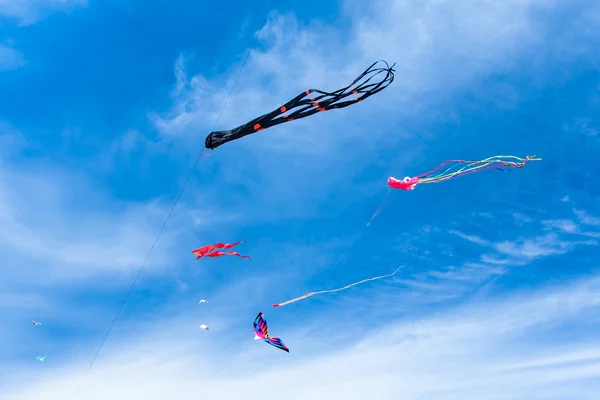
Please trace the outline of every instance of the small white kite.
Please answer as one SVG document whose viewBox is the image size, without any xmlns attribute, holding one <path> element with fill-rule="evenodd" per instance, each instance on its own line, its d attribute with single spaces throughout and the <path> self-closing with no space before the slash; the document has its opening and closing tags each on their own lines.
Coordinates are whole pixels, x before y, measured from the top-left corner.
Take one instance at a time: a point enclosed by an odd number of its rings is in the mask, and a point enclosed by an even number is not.
<svg viewBox="0 0 600 400">
<path fill-rule="evenodd" d="M 208 303 L 208 301 L 203 299 L 202 298 L 199 302 L 199 304 L 206 303 Z"/>
<path fill-rule="evenodd" d="M 200 328 L 201 328 L 208 331 L 209 329 L 210 328 L 206 325 L 202 324 L 201 326 L 200 324 Z"/>
<path fill-rule="evenodd" d="M 31 322 L 33 326 L 43 325 L 42 324 L 42 322 L 37 322 L 34 320 L 31 321 Z"/>
</svg>

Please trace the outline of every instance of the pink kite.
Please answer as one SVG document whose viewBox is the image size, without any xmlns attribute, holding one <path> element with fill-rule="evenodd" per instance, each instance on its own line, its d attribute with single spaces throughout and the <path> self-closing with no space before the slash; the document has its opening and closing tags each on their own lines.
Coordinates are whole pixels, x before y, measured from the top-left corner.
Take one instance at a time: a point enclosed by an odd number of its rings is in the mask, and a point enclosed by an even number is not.
<svg viewBox="0 0 600 400">
<path fill-rule="evenodd" d="M 193 254 L 197 255 L 196 260 L 206 256 L 214 258 L 226 255 L 235 255 L 241 258 L 251 258 L 248 256 L 242 256 L 238 253 L 234 251 L 225 252 L 219 251 L 213 251 L 216 249 L 230 249 L 239 244 L 243 244 L 248 242 L 237 242 L 229 244 L 219 243 L 211 245 L 201 247 L 192 251 Z"/>
</svg>

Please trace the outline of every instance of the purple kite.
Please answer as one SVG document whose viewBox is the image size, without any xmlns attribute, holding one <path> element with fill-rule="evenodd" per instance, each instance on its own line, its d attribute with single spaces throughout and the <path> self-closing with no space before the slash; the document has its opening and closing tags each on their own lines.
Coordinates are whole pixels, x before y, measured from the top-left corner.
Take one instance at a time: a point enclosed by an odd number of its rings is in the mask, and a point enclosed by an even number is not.
<svg viewBox="0 0 600 400">
<path fill-rule="evenodd" d="M 289 353 L 289 350 L 285 344 L 279 338 L 269 337 L 267 321 L 264 319 L 264 315 L 261 311 L 255 319 L 254 324 L 254 329 L 255 335 L 254 340 L 261 339 L 273 346 Z"/>
</svg>

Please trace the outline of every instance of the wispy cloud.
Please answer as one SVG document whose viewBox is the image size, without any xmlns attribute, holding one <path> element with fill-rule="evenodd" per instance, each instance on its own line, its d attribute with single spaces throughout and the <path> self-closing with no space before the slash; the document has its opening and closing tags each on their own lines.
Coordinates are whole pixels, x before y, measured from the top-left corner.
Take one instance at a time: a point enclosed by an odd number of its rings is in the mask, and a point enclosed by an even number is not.
<svg viewBox="0 0 600 400">
<path fill-rule="evenodd" d="M 594 137 L 597 136 L 600 128 L 597 121 L 593 119 L 589 118 L 579 118 L 572 124 L 567 124 L 562 128 L 568 132 L 574 132 Z"/>
<path fill-rule="evenodd" d="M 5 70 L 13 70 L 25 65 L 25 61 L 23 56 L 20 52 L 9 46 L 5 44 L 0 43 L 0 71 Z"/>
<path fill-rule="evenodd" d="M 561 3 L 545 3 L 537 1 L 512 1 L 499 4 L 485 2 L 475 7 L 469 1 L 419 3 L 390 0 L 381 0 L 366 8 L 347 1 L 342 9 L 349 25 L 339 28 L 325 25 L 317 20 L 302 25 L 293 14 L 272 14 L 217 125 L 217 129 L 229 129 L 275 108 L 308 87 L 329 90 L 345 86 L 375 60 L 382 59 L 396 63 L 396 80 L 384 91 L 353 108 L 318 115 L 274 128 L 226 145 L 214 152 L 215 158 L 209 164 L 221 166 L 219 180 L 223 184 L 237 184 L 239 189 L 255 194 L 238 204 L 242 213 L 245 204 L 257 201 L 283 218 L 315 216 L 321 201 L 335 190 L 340 194 L 368 168 L 377 168 L 382 172 L 392 164 L 397 170 L 409 164 L 421 149 L 418 143 L 406 144 L 416 134 L 400 129 L 398 121 L 420 120 L 419 124 L 436 121 L 441 104 L 451 104 L 452 96 L 462 90 L 476 90 L 487 77 L 512 71 L 525 74 L 523 58 L 535 53 L 553 31 L 536 17 L 541 13 L 555 11 Z M 241 61 L 219 75 L 208 78 L 189 69 L 184 55 L 175 61 L 171 108 L 150 113 L 150 118 L 163 138 L 173 140 L 178 146 L 201 145 L 219 115 L 241 65 Z M 491 88 L 487 84 L 483 91 L 497 100 L 506 88 Z M 402 148 L 395 158 L 389 157 L 383 163 L 384 148 Z M 356 126 L 370 126 L 377 119 L 379 127 L 366 132 Z M 377 190 L 365 190 L 364 197 L 380 196 Z M 513 107 L 519 102 L 517 97 L 504 106 Z M 286 157 L 285 166 L 280 163 L 282 155 Z M 303 196 L 302 206 L 295 200 Z"/>
<path fill-rule="evenodd" d="M 550 228 L 556 228 L 560 230 L 561 231 L 568 233 L 574 233 L 578 230 L 578 226 L 576 225 L 574 221 L 570 220 L 562 219 L 564 220 L 553 220 L 543 221 L 544 224 Z"/>
<path fill-rule="evenodd" d="M 167 204 L 158 199 L 141 202 L 125 202 L 116 200 L 107 192 L 99 188 L 93 179 L 81 172 L 70 171 L 53 164 L 30 162 L 26 164 L 0 159 L 0 247 L 5 255 L 3 261 L 18 264 L 28 263 L 28 270 L 19 272 L 19 268 L 8 268 L 3 270 L 3 276 L 16 278 L 21 275 L 30 281 L 40 279 L 46 282 L 54 280 L 69 280 L 93 276 L 99 273 L 128 274 L 140 266 L 167 212 Z M 167 234 L 150 263 L 165 265 L 166 255 L 172 239 Z M 180 226 L 186 226 L 183 221 L 179 221 Z M 36 275 L 43 270 L 43 275 Z M 170 230 L 171 235 L 177 231 Z"/>
<path fill-rule="evenodd" d="M 570 250 L 574 244 L 572 243 L 562 241 L 557 235 L 551 234 L 530 238 L 524 238 L 513 241 L 504 241 L 494 245 L 495 249 L 501 254 L 513 257 L 517 259 L 530 260 L 550 255 L 563 254 Z"/>
<path fill-rule="evenodd" d="M 543 220 L 540 225 L 533 219 L 525 215 L 514 213 L 512 215 L 519 215 L 516 219 L 520 225 L 527 223 L 530 228 L 539 225 L 546 231 L 550 230 L 555 232 L 528 238 L 520 238 L 508 241 L 503 241 L 495 242 L 487 240 L 475 235 L 469 235 L 457 230 L 450 230 L 449 233 L 468 241 L 479 245 L 483 247 L 489 247 L 495 250 L 499 255 L 508 256 L 515 260 L 528 261 L 541 257 L 550 255 L 563 254 L 567 252 L 577 245 L 595 245 L 596 241 L 578 241 L 573 239 L 572 236 L 561 236 L 557 233 L 568 234 L 576 234 L 594 237 L 594 233 L 583 232 L 580 225 L 574 221 L 569 219 L 559 219 Z M 583 210 L 575 210 L 582 224 L 594 225 L 597 221 Z M 491 255 L 485 255 L 490 259 L 496 259 Z"/>
<path fill-rule="evenodd" d="M 87 6 L 87 0 L 28 0 L 24 1 L 6 0 L 0 0 L 0 16 L 5 16 L 16 19 L 20 25 L 29 25 L 44 17 L 49 12 L 57 10 L 68 10 L 76 6 Z"/>
<path fill-rule="evenodd" d="M 453 229 L 446 231 L 452 236 L 444 235 L 444 229 L 436 229 L 427 243 L 419 241 L 417 245 L 428 247 L 433 253 L 421 266 L 410 273 L 404 274 L 405 278 L 398 278 L 396 282 L 411 288 L 411 294 L 428 296 L 432 299 L 437 297 L 440 302 L 451 298 L 460 299 L 467 293 L 472 293 L 476 287 L 483 284 L 489 291 L 498 278 L 514 271 L 515 267 L 524 266 L 534 261 L 541 262 L 546 259 L 566 254 L 581 246 L 598 246 L 597 236 L 581 231 L 579 226 L 570 220 L 550 220 L 540 223 L 532 218 L 524 216 L 514 223 L 520 224 L 521 236 L 507 239 L 505 235 L 486 235 L 491 239 L 485 239 L 480 236 Z M 465 247 L 454 241 L 450 237 L 457 237 L 476 246 Z M 489 231 L 490 224 L 484 225 L 471 221 L 478 230 Z M 511 223 L 510 219 L 504 218 L 504 223 Z M 489 222 L 488 216 L 483 216 L 485 222 Z M 433 248 L 430 240 L 436 244 Z M 506 216 L 513 215 L 508 211 Z M 588 237 L 582 240 L 581 235 Z M 401 301 L 399 296 L 395 301 Z M 402 297 L 401 302 L 407 301 Z"/>
<path fill-rule="evenodd" d="M 0 156 L 5 157 L 12 157 L 17 154 L 22 150 L 26 142 L 20 132 L 7 122 L 0 119 Z"/>
<path fill-rule="evenodd" d="M 439 100 L 467 84 L 495 71 L 518 66 L 515 61 L 530 49 L 540 44 L 544 34 L 534 28 L 534 11 L 552 8 L 557 5 L 530 1 L 513 1 L 496 4 L 486 2 L 474 7 L 468 1 L 457 1 L 450 4 L 431 1 L 422 4 L 392 0 L 376 1 L 368 10 L 348 2 L 343 10 L 350 19 L 351 25 L 348 30 L 340 31 L 315 22 L 307 27 L 301 27 L 292 14 L 284 15 L 274 14 L 265 28 L 260 41 L 266 50 L 255 49 L 238 85 L 229 101 L 221 122 L 222 126 L 235 125 L 275 108 L 307 87 L 334 89 L 345 85 L 373 61 L 383 58 L 397 63 L 397 79 L 376 104 L 364 107 L 364 112 L 375 112 L 374 107 L 408 116 L 420 112 L 433 101 L 428 94 L 435 90 Z M 163 116 L 153 115 L 156 126 L 165 134 L 181 134 L 199 126 L 206 128 L 214 121 L 237 72 L 238 65 L 219 78 L 209 81 L 201 75 L 189 75 L 184 66 L 184 58 L 178 58 L 176 66 L 176 98 L 172 109 Z M 316 142 L 305 135 L 314 135 L 311 131 L 287 136 L 286 143 L 292 140 L 299 145 Z M 348 119 L 338 115 L 325 117 L 321 123 L 334 123 L 335 119 Z M 278 129 L 299 131 L 307 129 L 280 127 Z M 319 139 L 320 146 L 326 138 Z M 267 81 L 268 86 L 258 84 Z M 361 118 L 355 114 L 352 119 Z"/>
<path fill-rule="evenodd" d="M 518 221 L 528 223 L 528 222 L 532 222 L 532 218 L 529 217 L 520 213 L 513 213 L 513 217 Z"/>
<path fill-rule="evenodd" d="M 579 219 L 582 224 L 594 226 L 600 226 L 600 218 L 594 217 L 590 215 L 586 212 L 582 210 L 574 210 L 575 213 Z"/>
<path fill-rule="evenodd" d="M 533 76 L 563 42 L 550 17 L 563 12 L 566 2 L 509 0 L 505 2 L 429 1 L 343 1 L 339 27 L 316 20 L 302 22 L 292 14 L 273 14 L 216 129 L 227 129 L 274 108 L 307 87 L 334 89 L 345 85 L 377 58 L 397 63 L 396 80 L 388 89 L 351 109 L 322 114 L 230 143 L 202 160 L 149 264 L 163 275 L 139 287 L 112 333 L 82 390 L 81 398 L 272 398 L 380 398 L 493 399 L 570 397 L 590 398 L 599 388 L 597 324 L 592 316 L 600 306 L 598 277 L 540 291 L 493 293 L 497 301 L 488 300 L 497 279 L 518 266 L 555 257 L 597 242 L 578 237 L 583 225 L 596 225 L 591 212 L 572 220 L 562 215 L 524 215 L 539 206 L 488 208 L 487 197 L 478 200 L 485 222 L 468 224 L 472 209 L 454 214 L 439 208 L 440 198 L 412 193 L 395 206 L 405 214 L 370 227 L 372 234 L 345 255 L 359 224 L 387 189 L 383 177 L 395 156 L 394 166 L 411 163 L 426 145 L 410 140 L 417 136 L 405 123 L 413 118 L 420 126 L 462 116 L 454 107 L 456 94 L 483 93 L 499 109 L 516 107 L 522 92 L 491 78 L 508 75 Z M 0 251 L 14 267 L 0 271 L 0 305 L 18 319 L 21 311 L 42 313 L 44 303 L 67 305 L 52 316 L 66 327 L 47 342 L 62 348 L 34 366 L 20 353 L 12 364 L 0 363 L 2 398 L 64 398 L 74 392 L 124 293 L 57 299 L 49 291 L 83 292 L 90 285 L 128 284 L 139 267 L 167 213 L 170 200 L 141 195 L 137 201 L 121 199 L 85 168 L 75 170 L 41 160 L 25 161 L 18 155 L 28 143 L 6 124 L 0 142 Z M 164 147 L 155 146 L 142 127 L 120 127 L 123 137 L 103 145 L 103 170 L 126 175 L 113 161 L 140 152 L 142 157 L 175 156 L 198 150 L 220 111 L 241 63 L 213 77 L 197 73 L 182 55 L 175 60 L 171 105 L 149 114 Z M 317 289 L 335 288 L 376 274 L 416 247 L 425 248 L 426 260 L 394 278 L 275 310 L 269 304 Z M 223 258 L 177 267 L 194 246 L 232 238 L 251 241 L 246 246 L 254 261 Z M 251 320 L 263 305 L 274 333 L 293 349 L 288 355 L 252 339 Z M 10 324 L 0 342 L 22 345 L 28 353 L 32 342 L 16 339 L 22 331 Z M 435 146 L 445 146 L 446 127 L 435 132 Z M 210 299 L 209 307 L 189 310 L 201 298 Z M 598 6 L 592 2 L 580 6 L 581 13 Z M 199 331 L 199 323 L 209 324 L 211 332 Z M 340 254 L 349 261 L 333 267 Z M 393 235 L 396 247 L 384 243 Z M 474 299 L 475 305 L 454 307 Z M 169 49 L 169 58 L 182 49 Z"/>
<path fill-rule="evenodd" d="M 218 338 L 180 320 L 160 323 L 141 332 L 153 332 L 109 350 L 102 362 L 96 365 L 86 381 L 81 395 L 91 399 L 111 397 L 116 400 L 134 397 L 191 399 L 200 392 L 202 396 L 251 399 L 298 398 L 326 399 L 336 397 L 348 399 L 363 398 L 366 392 L 381 399 L 434 397 L 440 399 L 476 398 L 485 399 L 513 399 L 518 393 L 519 397 L 592 399 L 600 386 L 600 343 L 590 328 L 598 323 L 584 317 L 597 311 L 600 304 L 600 279 L 594 277 L 573 284 L 521 293 L 495 301 L 481 300 L 471 306 L 456 308 L 432 317 L 415 318 L 381 327 L 367 337 L 357 337 L 348 346 L 338 347 L 335 338 L 319 332 L 316 325 L 325 321 L 304 322 L 311 328 L 311 335 L 291 334 L 282 327 L 271 324 L 292 350 L 288 355 L 253 340 L 250 329 L 244 337 L 246 344 L 230 352 L 214 349 L 213 344 Z M 12 385 L 2 392 L 4 398 L 34 399 L 42 395 L 51 400 L 71 395 L 83 373 L 73 365 L 66 364 L 49 372 L 42 372 L 40 377 L 21 386 Z M 568 327 L 570 333 L 578 332 L 579 344 L 571 343 L 561 332 Z M 301 354 L 307 346 L 320 348 L 318 354 Z M 540 332 L 545 332 L 549 347 L 539 342 Z M 13 370 L 12 382 L 20 382 L 22 378 Z M 263 368 L 255 368 L 257 358 Z"/>
<path fill-rule="evenodd" d="M 553 230 L 553 229 L 570 234 L 590 237 L 595 238 L 600 238 L 600 232 L 584 230 L 584 227 L 593 227 L 600 226 L 600 218 L 593 217 L 585 211 L 576 209 L 574 212 L 579 220 L 579 224 L 572 220 L 564 219 L 546 220 L 542 222 L 549 230 Z"/>
<path fill-rule="evenodd" d="M 450 230 L 449 233 L 457 236 L 463 239 L 476 244 L 483 246 L 489 246 L 489 241 L 485 240 L 478 236 L 465 234 L 456 230 Z"/>
<path fill-rule="evenodd" d="M 511 267 L 526 265 L 532 261 L 565 254 L 573 250 L 578 246 L 592 246 L 599 245 L 594 235 L 582 232 L 577 224 L 570 220 L 551 220 L 543 221 L 541 231 L 557 229 L 557 232 L 541 234 L 534 226 L 533 219 L 519 218 L 521 225 L 525 220 L 529 220 L 527 231 L 533 234 L 529 237 L 523 236 L 509 240 L 485 240 L 479 236 L 466 234 L 456 230 L 449 230 L 450 234 L 489 250 L 476 257 L 479 262 L 469 261 L 458 267 L 450 267 L 443 270 L 430 272 L 429 275 L 439 278 L 459 280 L 467 280 L 483 282 L 487 279 L 507 273 Z M 572 235 L 575 234 L 584 235 L 595 239 L 580 240 Z"/>
</svg>

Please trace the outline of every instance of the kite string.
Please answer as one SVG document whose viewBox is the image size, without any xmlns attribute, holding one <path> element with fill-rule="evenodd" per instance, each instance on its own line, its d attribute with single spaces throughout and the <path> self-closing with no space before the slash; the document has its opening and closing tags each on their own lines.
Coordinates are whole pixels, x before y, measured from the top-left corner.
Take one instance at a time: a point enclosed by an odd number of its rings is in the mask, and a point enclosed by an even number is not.
<svg viewBox="0 0 600 400">
<path fill-rule="evenodd" d="M 121 312 L 141 274 L 145 268 L 150 257 L 167 224 L 170 219 L 198 164 L 200 159 L 204 156 L 205 148 L 204 148 L 193 165 L 167 216 L 160 229 L 145 259 L 127 293 L 109 327 L 101 343 L 77 388 L 73 399 L 76 398 L 94 363 Z M 251 47 L 240 69 L 217 118 L 213 126 L 213 131 L 218 123 L 244 69 L 259 37 L 267 22 L 274 4 L 276 0 L 272 0 L 264 20 L 260 28 L 255 37 Z"/>
<path fill-rule="evenodd" d="M 350 250 L 354 246 L 365 230 L 370 225 L 372 221 L 376 216 L 385 206 L 389 201 L 389 197 L 392 189 L 389 189 L 380 203 L 375 212 L 350 243 L 345 249 L 343 253 L 340 254 L 330 268 L 334 268 L 340 261 Z M 309 297 L 315 294 L 323 293 L 329 291 L 325 291 L 321 292 L 314 292 L 289 301 L 276 306 L 281 306 L 304 298 Z M 363 282 L 365 282 L 374 278 L 369 278 Z M 347 287 L 353 286 L 353 284 Z M 396 270 L 394 274 L 398 271 Z M 364 281 L 358 282 L 360 283 Z"/>
<path fill-rule="evenodd" d="M 73 398 L 74 400 L 76 398 L 93 365 L 99 354 L 118 318 L 123 309 L 126 302 L 131 294 L 134 287 L 146 266 L 149 259 L 154 249 L 174 211 L 186 187 L 190 180 L 192 175 L 196 168 L 200 159 L 203 155 L 204 149 L 203 150 L 196 160 L 175 200 L 152 245 L 143 263 L 130 287 L 115 316 L 111 322 L 107 331 L 101 342 L 101 343 L 85 373 L 83 378 L 80 382 Z"/>
<path fill-rule="evenodd" d="M 346 248 L 344 252 L 340 254 L 336 260 L 332 265 L 331 268 L 334 268 L 338 264 L 342 257 L 346 255 L 355 244 L 364 232 L 366 227 L 370 226 L 371 222 L 376 216 L 387 204 L 389 200 L 389 196 L 391 192 L 391 189 L 388 190 L 381 202 L 374 213 L 363 227 Z"/>
<path fill-rule="evenodd" d="M 237 84 L 242 72 L 244 69 L 248 61 L 250 56 L 253 51 L 257 41 L 268 20 L 270 14 L 274 4 L 276 0 L 272 0 L 264 20 L 259 30 L 256 35 L 249 51 L 240 69 L 232 87 L 231 88 L 224 104 L 211 131 L 215 130 L 216 126 L 222 115 L 232 93 Z"/>
<path fill-rule="evenodd" d="M 391 188 L 389 188 L 386 194 L 382 200 L 380 204 L 375 211 L 367 223 L 367 226 L 371 224 L 372 220 L 386 207 L 390 200 Z"/>
</svg>

